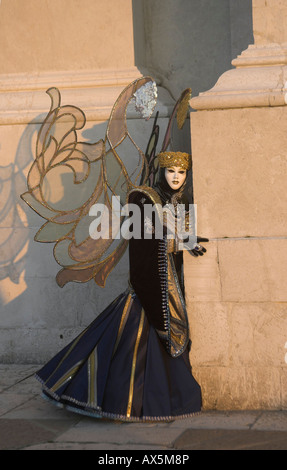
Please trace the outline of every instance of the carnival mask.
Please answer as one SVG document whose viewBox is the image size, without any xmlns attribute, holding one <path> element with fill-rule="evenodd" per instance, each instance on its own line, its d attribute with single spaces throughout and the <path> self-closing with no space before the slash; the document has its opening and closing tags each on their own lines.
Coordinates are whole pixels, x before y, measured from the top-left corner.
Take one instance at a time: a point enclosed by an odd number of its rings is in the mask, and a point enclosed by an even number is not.
<svg viewBox="0 0 287 470">
<path fill-rule="evenodd" d="M 179 190 L 185 181 L 187 171 L 181 167 L 175 166 L 164 169 L 165 170 L 165 177 L 167 182 L 171 189 L 175 190 Z"/>
</svg>

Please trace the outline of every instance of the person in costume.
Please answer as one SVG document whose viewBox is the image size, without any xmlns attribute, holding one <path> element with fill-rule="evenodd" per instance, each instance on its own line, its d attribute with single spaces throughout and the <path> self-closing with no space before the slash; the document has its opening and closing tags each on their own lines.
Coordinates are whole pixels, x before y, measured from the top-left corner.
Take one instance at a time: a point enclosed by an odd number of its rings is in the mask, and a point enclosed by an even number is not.
<svg viewBox="0 0 287 470">
<path fill-rule="evenodd" d="M 183 270 L 183 249 L 188 230 L 182 230 L 190 221 L 189 205 L 185 195 L 188 171 L 191 167 L 191 156 L 186 153 L 164 150 L 157 155 L 158 170 L 153 184 L 132 184 L 128 185 L 127 198 L 129 205 L 135 204 L 140 210 L 140 237 L 133 237 L 128 241 L 130 276 L 128 288 L 111 303 L 82 333 L 56 355 L 37 372 L 36 378 L 41 382 L 44 396 L 51 401 L 72 411 L 95 417 L 129 421 L 164 421 L 189 416 L 201 410 L 201 390 L 192 373 L 189 357 L 191 343 L 185 301 Z M 91 258 L 86 263 L 74 254 L 72 249 L 77 247 L 74 240 L 80 210 L 60 211 L 48 219 L 51 204 L 42 199 L 40 204 L 45 205 L 45 217 L 49 220 L 40 234 L 47 236 L 47 229 L 61 223 L 67 224 L 67 217 L 74 228 L 66 228 L 68 236 L 48 241 L 57 241 L 56 248 L 68 245 L 72 260 L 78 263 L 74 265 L 65 265 L 60 275 L 61 283 L 64 275 L 71 280 L 78 280 L 84 274 L 84 282 L 92 277 L 90 273 Z M 118 248 L 104 259 L 104 265 L 100 260 L 91 267 L 95 279 L 101 270 L 119 258 Z M 38 195 L 38 185 L 30 186 L 28 192 L 22 195 L 24 200 L 35 209 Z M 189 248 L 193 256 L 201 256 L 206 250 L 198 242 L 208 239 L 196 239 Z M 108 159 L 114 152 L 100 151 L 100 158 L 90 159 L 91 164 L 101 162 L 108 168 Z M 168 212 L 176 219 L 175 231 L 171 231 L 167 222 Z M 58 119 L 61 107 L 50 110 L 47 120 L 50 129 L 54 110 Z M 89 205 L 99 198 L 99 186 L 89 200 Z M 151 205 L 154 210 L 152 218 L 146 215 L 146 207 Z M 95 246 L 96 241 L 86 238 L 87 247 Z M 44 139 L 43 147 L 46 152 L 51 143 Z M 161 236 L 157 236 L 156 223 L 162 227 Z M 114 136 L 121 142 L 121 136 L 117 127 Z M 131 97 L 131 90 L 120 95 L 119 103 L 126 94 Z M 113 128 L 111 121 L 108 129 L 111 135 Z M 59 259 L 61 251 L 53 249 Z M 84 206 L 80 216 L 88 212 Z M 112 184 L 107 184 L 104 190 L 110 189 Z M 85 245 L 82 241 L 80 246 L 82 251 Z M 70 152 L 65 162 L 72 157 Z M 58 161 L 53 170 L 58 170 Z M 127 245 L 126 239 L 120 247 Z M 45 167 L 38 164 L 36 169 Z M 34 176 L 32 168 L 30 178 Z"/>
</svg>

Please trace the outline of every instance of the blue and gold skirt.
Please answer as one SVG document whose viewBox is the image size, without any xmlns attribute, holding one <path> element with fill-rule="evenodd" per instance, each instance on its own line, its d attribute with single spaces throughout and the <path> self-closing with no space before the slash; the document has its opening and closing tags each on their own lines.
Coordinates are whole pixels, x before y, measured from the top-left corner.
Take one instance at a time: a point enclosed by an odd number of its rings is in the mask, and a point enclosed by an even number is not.
<svg viewBox="0 0 287 470">
<path fill-rule="evenodd" d="M 136 294 L 127 291 L 113 301 L 84 331 L 37 372 L 36 377 L 42 384 L 44 396 L 72 411 L 95 417 L 131 421 L 163 421 L 186 417 L 199 412 L 201 408 L 201 390 L 192 373 L 187 349 L 181 356 L 174 358 L 167 353 L 153 326 L 149 324 Z"/>
</svg>

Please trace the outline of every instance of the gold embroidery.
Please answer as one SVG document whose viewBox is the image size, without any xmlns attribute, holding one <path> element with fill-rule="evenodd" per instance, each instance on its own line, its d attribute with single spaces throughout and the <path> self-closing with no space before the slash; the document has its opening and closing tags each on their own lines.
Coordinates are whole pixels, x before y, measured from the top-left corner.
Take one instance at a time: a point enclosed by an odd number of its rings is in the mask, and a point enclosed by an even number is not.
<svg viewBox="0 0 287 470">
<path fill-rule="evenodd" d="M 187 344 L 189 337 L 189 331 L 187 314 L 184 301 L 181 292 L 174 264 L 172 255 L 168 253 L 168 267 L 167 271 L 168 293 L 169 302 L 170 320 L 170 340 L 171 354 L 174 358 L 182 352 Z"/>
<path fill-rule="evenodd" d="M 162 208 L 162 203 L 160 197 L 156 191 L 152 188 L 144 185 L 131 190 L 128 194 L 127 197 L 127 201 L 129 201 L 130 195 L 134 193 L 135 192 L 139 192 L 147 196 L 155 206 L 157 209 Z M 162 211 L 158 211 L 160 219 L 162 220 Z"/>
<path fill-rule="evenodd" d="M 167 253 L 172 253 L 176 251 L 175 240 L 173 237 L 172 239 L 168 239 L 167 242 Z"/>
<path fill-rule="evenodd" d="M 145 313 L 144 315 L 144 311 L 142 308 L 140 322 L 137 335 L 134 351 L 133 357 L 131 374 L 130 383 L 129 394 L 127 410 L 127 417 L 131 417 L 131 411 L 133 398 L 134 386 L 135 371 L 136 365 L 138 348 L 142 333 L 144 321 Z"/>
<path fill-rule="evenodd" d="M 158 154 L 158 156 L 159 166 L 162 168 L 179 167 L 186 170 L 190 170 L 191 166 L 191 157 L 192 156 L 187 153 L 182 152 L 178 152 L 166 151 L 167 152 L 162 152 Z"/>
</svg>

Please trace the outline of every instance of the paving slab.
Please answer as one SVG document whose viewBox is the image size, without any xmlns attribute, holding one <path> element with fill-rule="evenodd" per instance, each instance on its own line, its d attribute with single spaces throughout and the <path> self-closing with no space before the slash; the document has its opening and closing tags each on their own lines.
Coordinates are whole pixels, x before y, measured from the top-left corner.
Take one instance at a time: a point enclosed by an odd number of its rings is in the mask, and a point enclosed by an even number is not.
<svg viewBox="0 0 287 470">
<path fill-rule="evenodd" d="M 199 430 L 193 429 L 187 429 L 174 443 L 174 448 L 184 450 L 287 450 L 287 432 L 273 431 L 234 430 L 212 429 L 203 429 Z"/>
<path fill-rule="evenodd" d="M 55 406 L 45 400 L 38 394 L 34 396 L 30 397 L 25 401 L 20 402 L 22 395 L 18 395 L 19 403 L 17 406 L 14 406 L 17 402 L 15 395 L 16 394 L 12 394 L 15 403 L 10 402 L 11 405 L 9 410 L 5 414 L 5 419 L 20 419 L 35 420 L 39 419 L 44 420 L 49 419 L 64 420 L 68 420 L 73 423 L 80 421 L 81 417 L 77 414 L 72 413 L 67 411 L 67 410 L 57 406 Z"/>
<path fill-rule="evenodd" d="M 13 450 L 20 449 L 28 445 L 40 443 L 53 440 L 55 436 L 60 432 L 63 432 L 63 421 L 51 423 L 50 427 L 43 426 L 41 422 L 30 420 L 14 419 L 16 420 L 5 419 L 1 419 L 0 424 L 0 450 Z"/>
<path fill-rule="evenodd" d="M 8 413 L 12 410 L 17 409 L 17 407 L 24 405 L 26 405 L 33 397 L 31 399 L 31 395 L 28 395 L 11 392 L 12 393 L 2 392 L 4 393 L 0 393 L 0 416 Z"/>
<path fill-rule="evenodd" d="M 47 443 L 29 446 L 23 448 L 20 450 L 85 450 L 108 451 L 115 451 L 119 452 L 126 451 L 152 451 L 150 452 L 164 451 L 169 450 L 165 447 L 139 444 L 134 445 L 130 444 L 118 444 L 102 443 L 98 444 L 94 443 L 83 443 L 55 442 Z"/>
<path fill-rule="evenodd" d="M 147 423 L 142 423 L 141 426 L 135 426 L 131 423 L 114 423 L 91 419 L 90 421 L 85 420 L 77 424 L 54 440 L 57 442 L 82 442 L 102 444 L 107 444 L 136 445 L 172 447 L 173 443 L 181 434 L 183 430 L 179 428 L 170 428 L 166 423 L 155 425 Z"/>
<path fill-rule="evenodd" d="M 127 423 L 92 418 L 71 412 L 53 405 L 41 397 L 41 387 L 34 377 L 34 372 L 39 369 L 39 365 L 0 364 L 0 450 L 7 450 L 90 450 L 118 452 L 129 451 L 171 452 L 199 450 L 287 450 L 287 410 L 263 410 L 219 411 L 207 410 L 195 416 L 166 423 Z"/>
<path fill-rule="evenodd" d="M 258 420 L 262 413 L 262 411 L 242 411 L 205 411 L 199 414 L 189 418 L 177 420 L 170 424 L 171 428 L 178 427 L 176 428 L 191 429 L 249 429 Z"/>
<path fill-rule="evenodd" d="M 29 382 L 29 387 L 36 386 L 34 377 L 34 374 L 39 367 L 34 365 L 26 365 L 4 364 L 0 364 L 0 392 L 3 392 L 11 387 L 15 387 L 15 384 L 19 384 L 19 390 L 23 390 L 24 384 Z"/>
<path fill-rule="evenodd" d="M 260 415 L 254 424 L 252 429 L 257 430 L 287 431 L 287 411 L 263 411 Z"/>
</svg>

